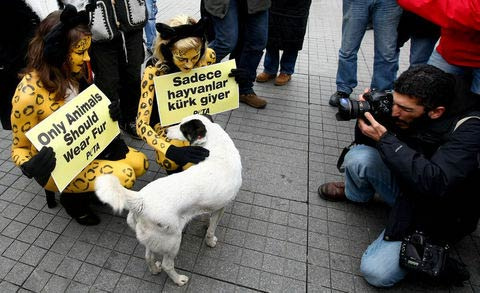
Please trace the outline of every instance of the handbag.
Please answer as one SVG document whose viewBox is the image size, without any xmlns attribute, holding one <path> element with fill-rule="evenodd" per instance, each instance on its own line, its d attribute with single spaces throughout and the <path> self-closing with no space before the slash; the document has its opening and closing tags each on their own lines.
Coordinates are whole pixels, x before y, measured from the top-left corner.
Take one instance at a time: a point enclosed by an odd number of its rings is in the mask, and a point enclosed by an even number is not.
<svg viewBox="0 0 480 293">
<path fill-rule="evenodd" d="M 120 23 L 120 30 L 126 33 L 132 31 L 132 30 L 143 29 L 144 26 L 147 20 L 147 10 L 145 0 L 116 0 L 115 5 L 115 10 L 118 22 Z"/>
<path fill-rule="evenodd" d="M 91 12 L 90 17 L 90 28 L 92 32 L 92 41 L 96 42 L 103 41 L 110 41 L 116 37 L 120 33 L 116 21 L 116 13 L 113 7 L 111 0 L 96 0 L 95 9 Z"/>
</svg>

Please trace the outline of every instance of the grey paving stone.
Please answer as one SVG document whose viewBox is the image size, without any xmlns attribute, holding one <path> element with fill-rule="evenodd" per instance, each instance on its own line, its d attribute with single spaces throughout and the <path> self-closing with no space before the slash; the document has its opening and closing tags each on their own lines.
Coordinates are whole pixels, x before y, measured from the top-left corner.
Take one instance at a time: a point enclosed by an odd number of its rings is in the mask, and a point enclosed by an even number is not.
<svg viewBox="0 0 480 293">
<path fill-rule="evenodd" d="M 245 242 L 244 247 L 247 248 L 259 251 L 263 251 L 265 250 L 266 240 L 267 238 L 265 237 L 253 234 L 247 233 L 245 238 Z"/>
<path fill-rule="evenodd" d="M 19 240 L 24 241 L 22 242 L 32 243 L 35 241 L 42 231 L 42 230 L 36 227 L 29 225 L 23 230 L 17 238 Z"/>
<path fill-rule="evenodd" d="M 26 207 L 15 217 L 15 220 L 26 224 L 30 223 L 30 222 L 38 213 L 38 211 L 37 210 Z"/>
<path fill-rule="evenodd" d="M 8 258 L 0 256 L 0 279 L 4 279 L 4 278 L 9 272 L 17 262 Z"/>
<path fill-rule="evenodd" d="M 71 257 L 82 261 L 86 259 L 90 252 L 93 246 L 94 245 L 80 241 L 78 241 L 74 243 L 74 244 L 67 255 Z"/>
<path fill-rule="evenodd" d="M 52 251 L 64 255 L 68 253 L 74 244 L 75 243 L 75 239 L 71 237 L 60 235 L 50 249 Z"/>
<path fill-rule="evenodd" d="M 124 275 L 122 275 L 119 280 L 113 292 L 126 292 L 124 293 L 134 292 L 138 290 L 141 280 L 136 278 Z"/>
<path fill-rule="evenodd" d="M 41 269 L 37 268 L 30 274 L 30 275 L 23 285 L 23 287 L 29 290 L 36 292 L 40 292 L 46 284 L 50 278 L 51 274 Z"/>
<path fill-rule="evenodd" d="M 3 235 L 13 238 L 16 238 L 23 230 L 26 226 L 25 224 L 19 222 L 13 221 L 11 221 L 8 225 L 2 232 Z"/>
<path fill-rule="evenodd" d="M 119 251 L 120 252 L 128 254 L 132 254 L 134 250 L 138 243 L 137 239 L 133 237 L 121 236 L 119 241 L 118 241 L 116 247 L 115 245 L 115 250 Z"/>
<path fill-rule="evenodd" d="M 59 234 L 63 233 L 62 232 L 71 220 L 60 216 L 55 216 L 45 229 Z"/>
<path fill-rule="evenodd" d="M 100 290 L 109 291 L 113 291 L 117 283 L 120 278 L 121 274 L 109 270 L 103 269 L 100 272 L 100 273 L 94 283 L 93 288 Z"/>
<path fill-rule="evenodd" d="M 50 214 L 40 211 L 31 222 L 30 224 L 36 227 L 44 229 L 50 222 L 53 218 L 54 216 L 51 214 Z"/>
<path fill-rule="evenodd" d="M 102 267 L 110 255 L 111 250 L 97 246 L 94 246 L 90 252 L 90 253 L 85 261 L 89 263 L 94 264 Z"/>
<path fill-rule="evenodd" d="M 54 293 L 59 292 L 57 293 L 65 292 L 69 285 L 71 281 L 65 278 L 59 276 L 53 275 L 50 279 L 45 286 L 43 290 L 45 292 L 50 292 Z"/>
<path fill-rule="evenodd" d="M 103 231 L 100 236 L 96 243 L 96 245 L 98 245 L 109 249 L 113 249 L 117 243 L 120 238 L 121 235 L 117 233 L 109 231 Z"/>
<path fill-rule="evenodd" d="M 235 264 L 225 261 L 208 257 L 202 257 L 200 256 L 197 261 L 195 265 L 194 272 L 199 273 L 203 275 L 208 276 L 225 281 L 230 282 L 235 282 L 239 270 L 239 266 Z"/>
<path fill-rule="evenodd" d="M 5 280 L 14 284 L 21 286 L 29 276 L 31 272 L 35 269 L 31 266 L 17 262 L 7 275 L 5 276 Z"/>
<path fill-rule="evenodd" d="M 57 268 L 55 272 L 58 275 L 64 277 L 68 279 L 73 279 L 73 278 L 82 264 L 83 263 L 75 259 L 71 258 L 67 256 L 62 261 Z"/>
<path fill-rule="evenodd" d="M 0 236 L 0 253 L 3 253 L 10 245 L 13 241 L 13 239 L 9 237 L 1 235 Z"/>
<path fill-rule="evenodd" d="M 129 259 L 129 255 L 113 251 L 112 251 L 109 257 L 105 263 L 104 266 L 107 270 L 108 269 L 118 272 L 123 272 L 123 271 L 127 264 Z"/>
<path fill-rule="evenodd" d="M 131 257 L 128 262 L 124 270 L 124 274 L 135 277 L 140 278 L 142 278 L 147 270 L 147 266 L 144 258 Z"/>
<path fill-rule="evenodd" d="M 336 289 L 338 290 L 351 292 L 354 290 L 353 275 L 347 273 L 331 270 L 331 275 L 332 289 Z"/>
<path fill-rule="evenodd" d="M 245 267 L 240 267 L 236 283 L 240 285 L 245 286 L 252 288 L 258 289 L 260 280 L 261 271 L 256 269 Z"/>
<path fill-rule="evenodd" d="M 90 287 L 84 284 L 78 282 L 72 281 L 66 290 L 66 292 L 73 293 L 87 293 L 91 292 Z"/>
<path fill-rule="evenodd" d="M 48 251 L 44 249 L 33 245 L 28 248 L 28 249 L 23 255 L 20 259 L 20 261 L 26 264 L 33 266 L 37 266 L 40 262 L 43 257 L 47 252 Z"/>
<path fill-rule="evenodd" d="M 44 257 L 38 266 L 41 269 L 51 273 L 55 272 L 58 266 L 62 261 L 64 258 L 64 256 L 60 254 L 53 252 L 49 251 Z"/>
<path fill-rule="evenodd" d="M 77 272 L 74 278 L 74 280 L 84 284 L 91 285 L 93 285 L 94 282 L 101 270 L 101 267 L 100 267 L 86 263 L 83 263 Z"/>
<path fill-rule="evenodd" d="M 88 226 L 82 231 L 78 239 L 84 242 L 92 244 L 95 244 L 98 240 L 101 234 L 101 231 L 95 226 Z"/>
<path fill-rule="evenodd" d="M 12 244 L 4 251 L 3 256 L 10 258 L 14 260 L 19 260 L 21 257 L 29 247 L 30 245 L 26 243 L 16 240 L 14 240 Z"/>
<path fill-rule="evenodd" d="M 17 292 L 19 290 L 19 286 L 13 284 L 6 281 L 2 281 L 0 284 L 0 290 L 1 292 L 10 293 L 10 292 L 13 293 Z"/>
<path fill-rule="evenodd" d="M 47 249 L 49 249 L 53 244 L 59 236 L 60 235 L 49 231 L 44 230 L 41 233 L 34 242 L 34 244 L 40 247 Z"/>
</svg>

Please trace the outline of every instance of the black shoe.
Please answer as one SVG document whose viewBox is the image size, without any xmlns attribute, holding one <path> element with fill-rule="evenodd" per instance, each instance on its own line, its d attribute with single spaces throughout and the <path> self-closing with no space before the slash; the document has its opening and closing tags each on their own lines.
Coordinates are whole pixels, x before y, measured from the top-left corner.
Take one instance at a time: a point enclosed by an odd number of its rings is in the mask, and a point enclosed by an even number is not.
<svg viewBox="0 0 480 293">
<path fill-rule="evenodd" d="M 136 130 L 136 126 L 135 121 L 130 121 L 132 122 L 123 122 L 119 123 L 120 127 L 123 131 L 125 133 L 131 137 L 132 138 L 139 140 L 141 140 L 141 139 L 137 134 Z"/>
<path fill-rule="evenodd" d="M 329 100 L 329 105 L 333 106 L 335 107 L 339 105 L 339 99 L 342 98 L 349 98 L 349 94 L 346 93 L 341 91 L 337 91 L 333 94 L 332 94 Z"/>
<path fill-rule="evenodd" d="M 98 225 L 100 222 L 100 218 L 95 214 L 91 211 L 89 210 L 84 214 L 80 216 L 75 217 L 74 219 L 81 225 L 89 226 Z"/>
</svg>

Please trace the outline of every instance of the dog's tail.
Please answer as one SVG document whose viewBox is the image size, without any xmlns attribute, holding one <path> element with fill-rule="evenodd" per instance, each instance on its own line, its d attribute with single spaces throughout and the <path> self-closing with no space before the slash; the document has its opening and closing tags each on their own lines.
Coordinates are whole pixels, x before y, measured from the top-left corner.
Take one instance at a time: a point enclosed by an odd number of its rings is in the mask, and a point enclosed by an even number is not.
<svg viewBox="0 0 480 293">
<path fill-rule="evenodd" d="M 112 207 L 115 212 L 121 212 L 124 208 L 137 212 L 141 212 L 143 209 L 143 201 L 140 197 L 136 196 L 137 192 L 129 190 L 123 187 L 116 176 L 110 174 L 108 175 L 103 175 L 97 178 L 95 183 L 95 187 L 96 193 L 99 199 L 103 202 L 108 204 Z"/>
</svg>

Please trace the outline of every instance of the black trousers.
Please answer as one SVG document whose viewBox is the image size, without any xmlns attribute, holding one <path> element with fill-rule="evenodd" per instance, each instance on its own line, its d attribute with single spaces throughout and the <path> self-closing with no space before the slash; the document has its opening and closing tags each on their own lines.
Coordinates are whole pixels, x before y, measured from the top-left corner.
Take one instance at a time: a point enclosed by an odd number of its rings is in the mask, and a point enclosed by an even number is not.
<svg viewBox="0 0 480 293">
<path fill-rule="evenodd" d="M 123 121 L 128 122 L 135 121 L 141 92 L 141 66 L 144 60 L 145 54 L 143 44 L 143 30 L 135 30 L 124 34 L 125 43 L 121 35 L 111 41 L 103 42 L 96 42 L 92 44 L 91 55 L 92 68 L 94 73 L 94 82 L 100 89 L 111 101 L 120 99 L 120 106 L 122 111 Z"/>
</svg>

